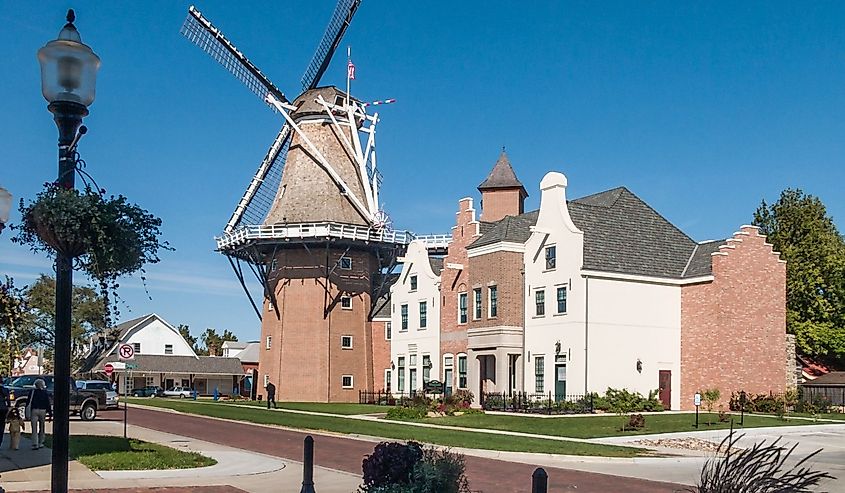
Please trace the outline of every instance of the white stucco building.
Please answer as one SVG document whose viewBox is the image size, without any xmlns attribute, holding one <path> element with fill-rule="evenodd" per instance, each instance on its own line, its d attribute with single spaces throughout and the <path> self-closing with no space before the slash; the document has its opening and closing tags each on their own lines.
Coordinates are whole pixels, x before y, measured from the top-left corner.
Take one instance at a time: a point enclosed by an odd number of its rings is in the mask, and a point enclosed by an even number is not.
<svg viewBox="0 0 845 493">
<path fill-rule="evenodd" d="M 415 390 L 421 390 L 425 382 L 438 379 L 440 372 L 440 275 L 442 268 L 442 259 L 430 257 L 423 243 L 418 241 L 414 241 L 409 244 L 406 255 L 402 260 L 403 266 L 400 276 L 391 287 L 391 365 L 390 388 L 395 393 L 408 393 Z"/>
</svg>

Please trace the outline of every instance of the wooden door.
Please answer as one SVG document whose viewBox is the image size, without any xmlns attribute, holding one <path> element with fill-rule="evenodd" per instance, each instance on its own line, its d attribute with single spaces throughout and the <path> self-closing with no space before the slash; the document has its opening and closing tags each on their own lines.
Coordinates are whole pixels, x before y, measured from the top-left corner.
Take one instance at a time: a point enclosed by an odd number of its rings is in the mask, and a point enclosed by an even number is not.
<svg viewBox="0 0 845 493">
<path fill-rule="evenodd" d="M 566 400 L 566 364 L 555 364 L 555 401 Z"/>
<path fill-rule="evenodd" d="M 659 397 L 665 410 L 671 409 L 671 370 L 659 370 Z"/>
</svg>

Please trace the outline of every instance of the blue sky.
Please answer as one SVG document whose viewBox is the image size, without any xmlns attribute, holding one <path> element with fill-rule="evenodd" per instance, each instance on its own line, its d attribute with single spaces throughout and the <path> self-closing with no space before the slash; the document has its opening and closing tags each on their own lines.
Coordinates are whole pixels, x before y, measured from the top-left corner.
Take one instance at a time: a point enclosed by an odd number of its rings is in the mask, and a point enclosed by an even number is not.
<svg viewBox="0 0 845 493">
<path fill-rule="evenodd" d="M 841 188 L 845 178 L 845 7 L 842 2 L 565 2 L 399 2 L 364 0 L 342 45 L 351 45 L 358 73 L 352 93 L 363 100 L 397 98 L 397 103 L 380 109 L 379 164 L 386 181 L 381 195 L 396 227 L 423 233 L 449 231 L 459 197 L 473 195 L 505 145 L 518 175 L 530 193 L 527 208 L 537 207 L 539 179 L 550 169 L 568 175 L 571 198 L 625 185 L 696 240 L 723 238 L 748 221 L 761 199 L 775 200 L 784 187 L 798 187 L 821 197 L 842 229 L 845 204 Z M 82 37 L 102 59 L 96 98 L 86 122 L 90 130 L 79 148 L 93 177 L 111 193 L 121 193 L 163 218 L 164 237 L 177 249 L 148 270 L 150 301 L 136 278 L 123 281 L 124 318 L 155 311 L 173 323 L 188 323 L 196 333 L 207 327 L 232 330 L 243 339 L 258 338 L 259 324 L 224 257 L 213 252 L 214 242 L 282 122 L 213 60 L 178 34 L 189 4 L 181 2 L 8 2 L 0 12 L 4 64 L 1 132 L 4 144 L 0 183 L 18 197 L 30 198 L 56 174 L 56 130 L 41 96 L 36 50 L 59 33 L 67 7 L 75 7 Z M 301 75 L 323 31 L 334 1 L 275 1 L 262 3 L 203 1 L 196 5 L 289 96 L 296 96 Z M 0 238 L 0 273 L 13 275 L 21 285 L 52 269 L 48 261 L 11 244 L 8 229 Z M 344 85 L 345 59 L 337 56 L 322 83 Z"/>
</svg>

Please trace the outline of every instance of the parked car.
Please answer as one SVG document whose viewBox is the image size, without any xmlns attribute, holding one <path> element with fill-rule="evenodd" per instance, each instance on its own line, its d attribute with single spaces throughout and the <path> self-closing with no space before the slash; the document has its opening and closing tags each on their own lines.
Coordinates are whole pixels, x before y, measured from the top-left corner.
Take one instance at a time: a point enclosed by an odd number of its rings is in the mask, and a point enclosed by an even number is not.
<svg viewBox="0 0 845 493">
<path fill-rule="evenodd" d="M 164 397 L 170 397 L 189 398 L 193 396 L 193 390 L 185 387 L 178 386 L 164 391 Z"/>
<path fill-rule="evenodd" d="M 132 395 L 136 397 L 158 397 L 164 395 L 164 391 L 161 387 L 155 386 L 145 386 L 147 387 L 133 389 Z"/>
<path fill-rule="evenodd" d="M 71 378 L 68 383 L 70 392 L 69 406 L 71 414 L 79 414 L 82 420 L 89 421 L 95 419 L 98 411 L 106 408 L 106 391 L 100 389 L 94 390 L 84 390 L 78 389 L 75 381 Z M 24 375 L 13 380 L 8 387 L 12 404 L 23 416 L 31 391 L 34 387 L 35 380 L 40 379 L 44 380 L 48 394 L 52 405 L 54 386 L 54 375 Z"/>
<path fill-rule="evenodd" d="M 105 409 L 115 409 L 119 408 L 119 397 L 117 392 L 113 390 L 113 386 L 110 382 L 102 380 L 77 380 L 76 385 L 77 389 L 84 390 L 104 390 L 106 393 L 106 402 Z"/>
</svg>

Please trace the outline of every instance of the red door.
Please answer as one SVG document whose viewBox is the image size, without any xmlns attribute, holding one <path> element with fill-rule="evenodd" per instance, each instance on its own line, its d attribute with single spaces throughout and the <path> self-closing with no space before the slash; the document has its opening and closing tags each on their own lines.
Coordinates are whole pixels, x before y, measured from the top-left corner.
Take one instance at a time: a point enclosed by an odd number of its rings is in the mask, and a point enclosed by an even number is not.
<svg viewBox="0 0 845 493">
<path fill-rule="evenodd" d="M 659 397 L 663 405 L 664 409 L 668 410 L 671 409 L 671 370 L 659 370 Z"/>
</svg>

